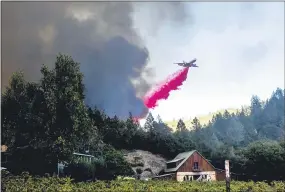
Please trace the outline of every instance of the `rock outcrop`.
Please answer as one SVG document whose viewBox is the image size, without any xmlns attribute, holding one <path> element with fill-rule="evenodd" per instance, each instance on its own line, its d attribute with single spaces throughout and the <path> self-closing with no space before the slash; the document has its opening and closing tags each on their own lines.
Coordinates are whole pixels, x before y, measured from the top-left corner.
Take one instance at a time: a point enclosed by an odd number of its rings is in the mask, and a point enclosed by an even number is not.
<svg viewBox="0 0 285 192">
<path fill-rule="evenodd" d="M 128 151 L 124 150 L 123 152 L 126 159 L 131 165 L 134 172 L 139 172 L 136 170 L 140 169 L 141 170 L 140 177 L 142 179 L 150 178 L 155 175 L 158 175 L 161 170 L 165 169 L 166 165 L 166 159 L 165 159 L 159 155 L 153 154 L 147 151 L 140 150 L 136 150 Z"/>
</svg>

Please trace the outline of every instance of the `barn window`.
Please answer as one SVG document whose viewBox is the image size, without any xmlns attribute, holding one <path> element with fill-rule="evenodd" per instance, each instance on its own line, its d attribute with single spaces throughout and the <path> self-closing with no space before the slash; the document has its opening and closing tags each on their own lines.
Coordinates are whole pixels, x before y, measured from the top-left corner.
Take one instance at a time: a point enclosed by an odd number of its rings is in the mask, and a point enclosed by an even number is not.
<svg viewBox="0 0 285 192">
<path fill-rule="evenodd" d="M 199 162 L 194 162 L 194 167 L 192 168 L 197 169 L 199 168 L 198 163 Z"/>
</svg>

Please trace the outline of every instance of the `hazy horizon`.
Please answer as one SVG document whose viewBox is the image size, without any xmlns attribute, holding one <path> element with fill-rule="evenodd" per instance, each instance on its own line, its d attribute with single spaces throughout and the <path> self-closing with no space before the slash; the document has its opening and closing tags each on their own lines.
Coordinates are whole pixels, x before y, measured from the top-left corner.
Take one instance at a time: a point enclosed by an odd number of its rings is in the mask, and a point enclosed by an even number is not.
<svg viewBox="0 0 285 192">
<path fill-rule="evenodd" d="M 151 111 L 155 116 L 159 114 L 163 120 L 168 120 L 191 117 L 209 113 L 228 108 L 239 108 L 243 105 L 249 105 L 250 101 L 252 95 L 257 95 L 263 100 L 269 98 L 274 90 L 278 87 L 284 89 L 284 9 L 282 3 L 272 2 L 242 2 L 238 3 L 228 2 L 205 2 L 197 3 L 185 2 L 185 19 L 180 23 L 173 24 L 164 23 L 154 37 L 149 35 L 148 28 L 151 24 L 140 15 L 144 14 L 151 18 L 151 14 L 145 14 L 144 7 L 139 7 L 140 11 L 135 13 L 137 22 L 136 23 L 141 35 L 144 39 L 151 55 L 149 66 L 154 67 L 156 75 L 155 80 L 160 81 L 180 68 L 172 63 L 197 58 L 197 64 L 200 68 L 190 68 L 188 78 L 181 87 L 181 90 L 171 92 L 168 100 L 159 102 L 159 106 Z"/>
</svg>

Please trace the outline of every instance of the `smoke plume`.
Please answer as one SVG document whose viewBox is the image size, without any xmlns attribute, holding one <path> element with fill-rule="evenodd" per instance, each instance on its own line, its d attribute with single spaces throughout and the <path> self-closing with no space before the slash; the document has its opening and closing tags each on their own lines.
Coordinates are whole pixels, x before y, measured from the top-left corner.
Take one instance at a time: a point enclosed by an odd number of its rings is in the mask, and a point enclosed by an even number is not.
<svg viewBox="0 0 285 192">
<path fill-rule="evenodd" d="M 53 67 L 56 54 L 61 53 L 70 55 L 77 61 L 81 63 L 81 70 L 85 76 L 84 81 L 86 88 L 86 101 L 88 105 L 93 106 L 95 105 L 104 110 L 109 115 L 117 115 L 120 117 L 126 117 L 130 111 L 135 116 L 143 116 L 148 110 L 139 96 L 144 95 L 151 86 L 150 81 L 142 74 L 152 74 L 147 66 L 148 59 L 149 55 L 148 51 L 134 29 L 132 17 L 133 7 L 131 3 L 97 2 L 82 3 L 66 2 L 2 2 L 2 87 L 7 85 L 9 79 L 12 73 L 18 70 L 22 70 L 27 80 L 32 81 L 37 81 L 40 77 L 40 70 L 42 63 Z"/>
</svg>

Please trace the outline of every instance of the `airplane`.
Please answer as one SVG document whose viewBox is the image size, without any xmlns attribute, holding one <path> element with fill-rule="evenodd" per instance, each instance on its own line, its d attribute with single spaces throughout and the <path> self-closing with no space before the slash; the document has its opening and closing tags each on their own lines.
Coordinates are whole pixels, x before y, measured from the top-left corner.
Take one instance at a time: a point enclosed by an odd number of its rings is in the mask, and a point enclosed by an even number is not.
<svg viewBox="0 0 285 192">
<path fill-rule="evenodd" d="M 182 63 L 175 63 L 173 64 L 178 64 L 179 66 L 188 67 L 199 67 L 195 64 L 196 60 L 196 59 L 191 60 L 193 61 L 187 62 L 183 61 Z"/>
</svg>

